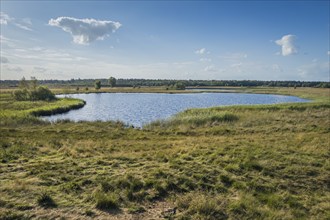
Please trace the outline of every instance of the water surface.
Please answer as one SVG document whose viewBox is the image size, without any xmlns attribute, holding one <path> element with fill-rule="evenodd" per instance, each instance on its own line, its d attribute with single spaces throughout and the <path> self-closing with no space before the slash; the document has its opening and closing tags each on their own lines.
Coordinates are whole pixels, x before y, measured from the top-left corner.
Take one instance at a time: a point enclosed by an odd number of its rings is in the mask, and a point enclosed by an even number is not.
<svg viewBox="0 0 330 220">
<path fill-rule="evenodd" d="M 86 101 L 86 105 L 82 108 L 77 110 L 72 110 L 67 113 L 44 117 L 42 119 L 53 121 L 65 119 L 69 119 L 73 121 L 97 121 L 120 120 L 127 124 L 137 127 L 142 127 L 143 125 L 159 119 L 165 119 L 177 113 L 190 108 L 202 108 L 218 106 L 239 105 L 270 104 L 292 102 L 307 102 L 308 100 L 292 96 L 260 94 L 226 93 L 202 93 L 180 94 L 139 93 L 93 93 L 89 94 L 60 95 L 57 97 L 69 97 L 81 99 Z"/>
</svg>

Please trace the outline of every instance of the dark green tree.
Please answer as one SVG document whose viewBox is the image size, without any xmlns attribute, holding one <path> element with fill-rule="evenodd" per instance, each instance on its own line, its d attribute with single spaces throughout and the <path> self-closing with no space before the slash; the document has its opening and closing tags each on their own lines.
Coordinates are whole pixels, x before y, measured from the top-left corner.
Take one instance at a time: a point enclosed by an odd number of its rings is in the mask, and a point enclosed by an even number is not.
<svg viewBox="0 0 330 220">
<path fill-rule="evenodd" d="M 94 85 L 95 89 L 98 90 L 101 88 L 101 81 L 99 80 L 97 80 Z"/>
<path fill-rule="evenodd" d="M 108 81 L 109 81 L 110 88 L 111 87 L 115 87 L 116 85 L 116 80 L 117 82 L 116 78 L 112 77 L 110 77 Z"/>
<path fill-rule="evenodd" d="M 174 88 L 177 90 L 185 90 L 185 86 L 184 83 L 180 82 L 176 82 L 178 83 L 175 83 Z"/>
</svg>

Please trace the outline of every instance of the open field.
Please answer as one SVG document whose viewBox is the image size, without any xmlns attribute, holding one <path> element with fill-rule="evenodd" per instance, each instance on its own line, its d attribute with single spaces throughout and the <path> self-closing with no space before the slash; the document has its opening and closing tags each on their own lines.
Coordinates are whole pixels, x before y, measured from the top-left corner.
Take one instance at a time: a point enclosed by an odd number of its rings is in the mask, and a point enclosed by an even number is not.
<svg viewBox="0 0 330 220">
<path fill-rule="evenodd" d="M 236 88 L 237 91 L 259 93 L 288 94 L 315 100 L 309 103 L 252 106 L 238 106 L 187 110 L 166 121 L 155 122 L 141 129 L 126 128 L 121 122 L 82 122 L 76 123 L 65 121 L 54 123 L 42 122 L 33 116 L 31 112 L 54 111 L 60 108 L 67 108 L 84 104 L 78 100 L 61 100 L 53 102 L 15 102 L 8 92 L 2 91 L 0 98 L 1 121 L 0 134 L 0 219 L 91 219 L 242 219 L 330 219 L 330 89 L 310 88 L 257 88 Z M 178 92 L 168 91 L 164 88 L 120 88 L 112 90 L 118 92 L 128 92 L 132 90 L 139 92 Z M 100 91 L 109 92 L 109 88 Z"/>
</svg>

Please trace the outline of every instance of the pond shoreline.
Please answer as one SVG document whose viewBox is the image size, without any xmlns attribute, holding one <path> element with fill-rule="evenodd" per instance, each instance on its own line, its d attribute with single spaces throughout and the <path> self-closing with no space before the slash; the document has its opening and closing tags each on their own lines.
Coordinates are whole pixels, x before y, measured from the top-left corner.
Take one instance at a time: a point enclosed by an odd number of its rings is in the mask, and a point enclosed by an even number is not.
<svg viewBox="0 0 330 220">
<path fill-rule="evenodd" d="M 243 93 L 222 93 L 200 92 L 198 93 L 164 94 L 156 93 L 106 93 L 72 94 L 58 95 L 58 97 L 64 98 L 68 96 L 78 99 L 84 100 L 87 104 L 85 108 L 80 110 L 63 114 L 52 115 L 41 118 L 44 120 L 53 122 L 59 120 L 86 121 L 120 121 L 127 125 L 131 125 L 135 127 L 141 127 L 158 120 L 166 120 L 179 113 L 188 109 L 209 108 L 230 106 L 259 105 L 267 105 L 283 103 L 309 102 L 309 100 L 300 98 L 293 96 Z"/>
<path fill-rule="evenodd" d="M 59 107 L 51 109 L 42 109 L 36 110 L 31 112 L 31 115 L 38 117 L 45 116 L 49 116 L 53 115 L 66 113 L 72 110 L 76 110 L 82 108 L 86 105 L 86 101 L 79 99 L 80 103 L 70 105 L 66 106 Z"/>
</svg>

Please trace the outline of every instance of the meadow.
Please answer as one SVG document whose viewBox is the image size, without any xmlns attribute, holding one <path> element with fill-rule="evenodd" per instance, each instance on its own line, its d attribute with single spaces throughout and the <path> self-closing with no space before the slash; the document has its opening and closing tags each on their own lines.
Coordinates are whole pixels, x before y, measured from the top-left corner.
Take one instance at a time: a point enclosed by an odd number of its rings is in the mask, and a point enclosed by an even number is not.
<svg viewBox="0 0 330 220">
<path fill-rule="evenodd" d="M 128 127 L 120 122 L 79 122 L 61 121 L 51 123 L 40 120 L 35 116 L 66 111 L 72 108 L 81 107 L 85 104 L 81 100 L 63 99 L 51 102 L 37 101 L 14 101 L 9 90 L 2 91 L 0 97 L 0 219 L 201 219 L 330 219 L 330 89 L 312 88 L 278 88 L 256 87 L 254 88 L 235 88 L 239 92 L 284 94 L 293 95 L 314 100 L 308 103 L 221 107 L 186 110 L 165 121 L 157 121 L 139 129 Z M 144 88 L 138 89 L 126 88 L 104 89 L 98 92 L 173 92 L 160 88 Z M 54 89 L 56 93 L 71 92 Z"/>
</svg>

